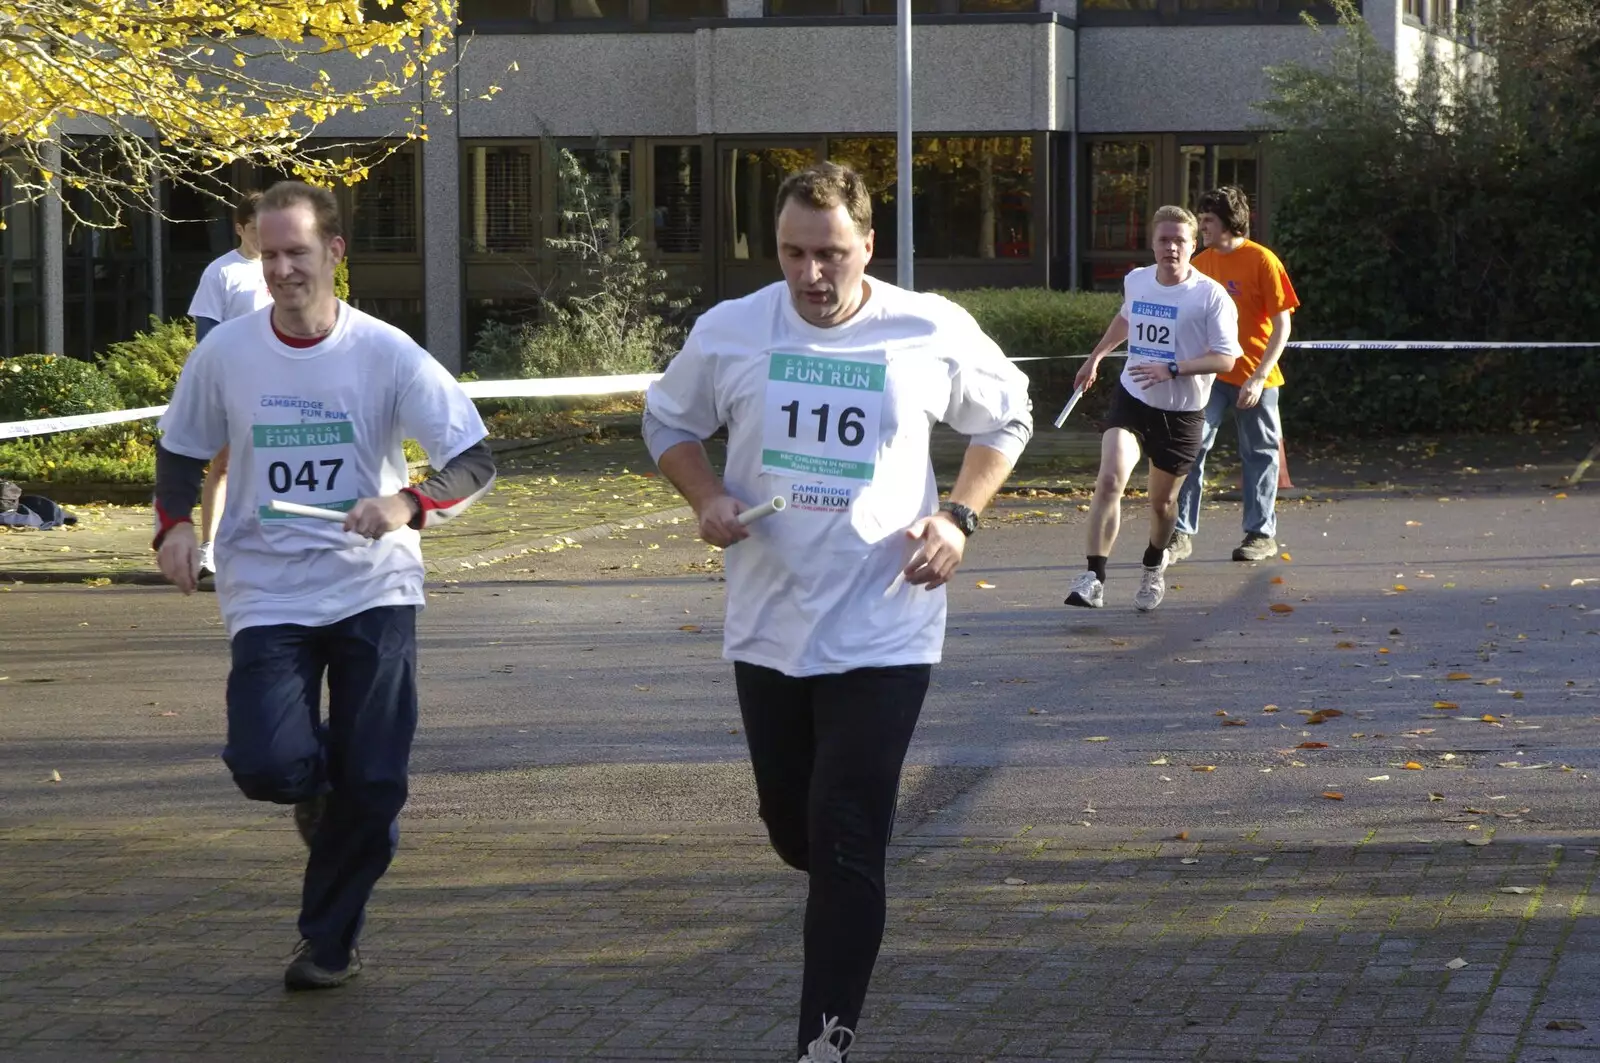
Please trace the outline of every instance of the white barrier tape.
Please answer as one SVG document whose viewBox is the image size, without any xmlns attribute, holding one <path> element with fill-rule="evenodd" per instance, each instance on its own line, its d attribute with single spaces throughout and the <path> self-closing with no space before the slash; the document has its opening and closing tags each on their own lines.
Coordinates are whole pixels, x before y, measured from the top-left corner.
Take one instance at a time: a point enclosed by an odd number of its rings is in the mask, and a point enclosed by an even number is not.
<svg viewBox="0 0 1600 1063">
<path fill-rule="evenodd" d="M 596 396 L 641 392 L 662 376 L 657 373 L 466 382 L 461 385 L 468 396 L 475 399 Z M 1600 342 L 1414 341 L 1289 341 L 1287 348 L 1319 350 L 1483 350 L 1506 349 L 1600 349 Z M 160 416 L 168 407 L 156 406 L 130 410 L 0 423 L 0 441 L 142 420 Z M 1086 354 L 1047 356 L 1032 356 L 1010 359 L 1016 363 L 1052 360 L 1085 360 Z M 1126 351 L 1113 351 L 1111 357 L 1125 356 Z"/>
<path fill-rule="evenodd" d="M 0 422 L 0 440 L 48 434 L 81 428 L 103 426 L 160 416 L 166 409 L 166 405 L 131 410 L 11 422 Z"/>
</svg>

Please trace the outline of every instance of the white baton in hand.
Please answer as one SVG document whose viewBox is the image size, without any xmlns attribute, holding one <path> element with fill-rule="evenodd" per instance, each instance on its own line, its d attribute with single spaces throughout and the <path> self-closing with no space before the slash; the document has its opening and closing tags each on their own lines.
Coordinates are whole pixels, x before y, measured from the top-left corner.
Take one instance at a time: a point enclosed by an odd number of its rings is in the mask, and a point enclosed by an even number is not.
<svg viewBox="0 0 1600 1063">
<path fill-rule="evenodd" d="M 269 508 L 275 512 L 318 519 L 342 524 L 349 514 L 342 511 L 274 499 L 269 502 Z"/>
<path fill-rule="evenodd" d="M 1054 422 L 1054 427 L 1060 428 L 1084 394 L 1084 386 L 1077 387 Z"/>
<path fill-rule="evenodd" d="M 736 519 L 741 525 L 748 526 L 754 522 L 786 508 L 786 501 L 780 496 L 774 496 L 771 500 L 742 511 L 737 515 Z"/>
</svg>

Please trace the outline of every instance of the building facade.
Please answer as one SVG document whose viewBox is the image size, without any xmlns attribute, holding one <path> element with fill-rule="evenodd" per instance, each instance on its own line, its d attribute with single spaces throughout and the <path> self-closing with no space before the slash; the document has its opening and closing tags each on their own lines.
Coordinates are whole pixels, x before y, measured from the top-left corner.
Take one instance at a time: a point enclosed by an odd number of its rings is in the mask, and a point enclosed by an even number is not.
<svg viewBox="0 0 1600 1063">
<path fill-rule="evenodd" d="M 614 219 L 701 302 L 746 293 L 778 277 L 770 204 L 783 175 L 817 157 L 859 167 L 874 187 L 877 254 L 872 271 L 892 280 L 903 243 L 897 230 L 895 0 L 462 0 L 450 114 L 430 105 L 427 140 L 406 143 L 358 185 L 341 190 L 349 232 L 352 300 L 408 330 L 454 370 L 484 319 L 526 312 L 561 269 L 545 241 L 561 228 L 555 152 L 568 147 L 615 196 Z M 1303 11 L 1330 22 L 1334 12 L 1318 0 L 914 0 L 914 227 L 917 287 L 1115 288 L 1128 267 L 1149 261 L 1147 218 L 1163 202 L 1192 204 L 1203 189 L 1226 182 L 1244 186 L 1258 206 L 1257 232 L 1271 236 L 1257 102 L 1269 94 L 1265 67 L 1288 61 L 1315 62 L 1328 44 L 1300 21 Z M 231 228 L 218 204 L 182 187 L 162 190 L 166 218 L 131 215 L 115 230 L 61 224 L 59 205 L 11 205 L 0 238 L 0 289 L 7 301 L 0 356 L 51 348 L 82 358 L 143 326 L 150 314 L 183 315 L 203 265 L 232 245 Z M 1451 41 L 1456 0 L 1364 0 L 1364 15 L 1407 71 L 1425 46 Z M 318 132 L 331 138 L 380 140 L 396 133 L 396 115 L 381 108 L 337 118 Z M 238 168 L 234 187 L 259 187 L 272 177 Z"/>
</svg>

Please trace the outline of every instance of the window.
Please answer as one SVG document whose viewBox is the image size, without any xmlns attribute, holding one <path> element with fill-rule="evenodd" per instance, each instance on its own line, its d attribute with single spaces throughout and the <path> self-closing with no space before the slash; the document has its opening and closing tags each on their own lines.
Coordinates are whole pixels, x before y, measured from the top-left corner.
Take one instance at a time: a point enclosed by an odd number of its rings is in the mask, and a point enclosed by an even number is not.
<svg viewBox="0 0 1600 1063">
<path fill-rule="evenodd" d="M 1091 11 L 1155 11 L 1157 6 L 1156 0 L 1080 0 L 1079 5 L 1080 10 Z"/>
<path fill-rule="evenodd" d="M 959 0 L 958 10 L 962 13 L 1030 12 L 1038 9 L 1035 0 Z"/>
<path fill-rule="evenodd" d="M 403 0 L 392 0 L 386 7 L 381 5 L 377 0 L 365 0 L 362 6 L 362 16 L 365 21 L 370 22 L 397 23 L 405 21 L 407 17 L 404 8 Z"/>
<path fill-rule="evenodd" d="M 355 254 L 376 253 L 419 254 L 420 248 L 418 237 L 417 156 L 411 149 L 400 149 L 374 165 L 365 179 L 349 187 L 348 225 L 350 232 L 350 251 Z"/>
<path fill-rule="evenodd" d="M 467 237 L 470 249 L 477 253 L 534 253 L 541 250 L 538 193 L 538 147 L 534 145 L 509 146 L 472 146 L 467 149 L 466 198 Z"/>
<path fill-rule="evenodd" d="M 1403 13 L 1420 21 L 1425 18 L 1425 11 L 1428 0 L 1404 0 L 1404 4 Z"/>
<path fill-rule="evenodd" d="M 1033 137 L 920 137 L 913 142 L 913 220 L 916 236 L 916 254 L 919 259 L 966 259 L 1029 258 L 1032 253 Z M 888 259 L 898 255 L 898 182 L 896 141 L 887 137 L 835 138 L 829 142 L 829 158 L 860 171 L 873 192 L 875 255 Z"/>
<path fill-rule="evenodd" d="M 602 243 L 610 244 L 633 233 L 631 151 L 624 149 L 594 148 L 572 148 L 565 150 L 573 156 L 589 179 L 590 202 L 587 208 L 595 221 L 606 223 Z M 568 219 L 564 213 L 569 210 L 581 210 L 581 204 L 563 202 L 558 205 L 562 213 L 558 228 L 563 236 L 583 235 L 578 226 L 582 219 Z"/>
<path fill-rule="evenodd" d="M 842 14 L 841 0 L 768 0 L 768 16 L 773 17 L 802 17 L 835 16 Z"/>
<path fill-rule="evenodd" d="M 1242 189 L 1250 201 L 1252 233 L 1258 233 L 1260 213 L 1258 199 L 1261 190 L 1260 179 L 1259 152 L 1254 144 L 1225 144 L 1203 145 L 1184 144 L 1179 147 L 1184 196 L 1183 205 L 1194 211 L 1201 194 L 1218 187 L 1232 185 Z"/>
<path fill-rule="evenodd" d="M 864 0 L 864 13 L 868 15 L 891 16 L 896 16 L 899 9 L 898 0 Z M 938 0 L 912 0 L 912 15 L 929 15 L 938 13 L 940 5 Z"/>
<path fill-rule="evenodd" d="M 654 240 L 657 250 L 665 254 L 699 254 L 702 248 L 703 163 L 701 147 L 697 145 L 657 144 L 652 149 L 653 180 L 651 205 Z"/>
<path fill-rule="evenodd" d="M 535 0 L 460 0 L 460 19 L 462 23 L 505 21 L 523 21 L 532 20 L 535 16 Z"/>
<path fill-rule="evenodd" d="M 1106 141 L 1091 144 L 1089 155 L 1089 246 L 1092 251 L 1145 252 L 1149 249 L 1146 229 L 1149 216 L 1153 213 L 1152 196 L 1152 152 L 1149 143 Z"/>
<path fill-rule="evenodd" d="M 1207 12 L 1228 11 L 1254 12 L 1258 5 L 1258 0 L 1181 0 L 1180 9 L 1187 11 L 1203 11 Z"/>
<path fill-rule="evenodd" d="M 1427 0 L 1427 24 L 1431 27 L 1448 29 L 1452 21 L 1452 5 L 1450 0 Z"/>
<path fill-rule="evenodd" d="M 720 18 L 726 15 L 726 0 L 648 0 L 648 12 L 650 20 L 665 21 L 679 21 L 700 18 Z"/>
<path fill-rule="evenodd" d="M 556 17 L 557 21 L 628 21 L 630 17 L 629 10 L 629 0 L 557 0 Z"/>
<path fill-rule="evenodd" d="M 784 178 L 812 163 L 814 159 L 813 151 L 797 148 L 767 148 L 763 149 L 723 149 L 721 163 L 729 182 L 725 203 L 728 214 L 724 228 L 726 235 L 725 253 L 730 260 L 775 260 L 777 256 L 773 210 L 778 188 Z"/>
</svg>

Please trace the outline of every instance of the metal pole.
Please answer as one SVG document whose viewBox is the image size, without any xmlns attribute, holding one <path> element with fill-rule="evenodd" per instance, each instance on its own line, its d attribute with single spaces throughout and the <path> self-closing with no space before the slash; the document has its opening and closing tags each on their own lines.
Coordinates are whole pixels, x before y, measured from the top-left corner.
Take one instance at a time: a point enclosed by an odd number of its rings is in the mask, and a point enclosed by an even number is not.
<svg viewBox="0 0 1600 1063">
<path fill-rule="evenodd" d="M 67 354 L 65 338 L 65 284 L 62 188 L 60 180 L 61 158 L 58 130 L 53 132 L 53 139 L 43 145 L 40 153 L 42 161 L 52 172 L 48 190 L 40 201 L 39 261 L 41 274 L 39 284 L 44 310 L 43 353 Z"/>
<path fill-rule="evenodd" d="M 897 285 L 908 290 L 913 288 L 913 260 L 914 256 L 913 207 L 912 75 L 911 0 L 898 0 L 898 130 L 897 151 L 898 173 L 897 196 Z"/>
</svg>

